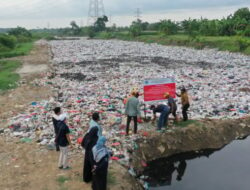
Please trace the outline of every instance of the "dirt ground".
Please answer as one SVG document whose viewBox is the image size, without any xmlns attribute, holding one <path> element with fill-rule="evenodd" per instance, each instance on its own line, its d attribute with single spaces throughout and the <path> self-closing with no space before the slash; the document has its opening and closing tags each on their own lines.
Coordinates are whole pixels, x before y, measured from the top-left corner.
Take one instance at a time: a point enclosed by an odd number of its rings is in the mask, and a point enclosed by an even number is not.
<svg viewBox="0 0 250 190">
<path fill-rule="evenodd" d="M 0 190 L 7 190 L 77 190 L 82 189 L 89 190 L 91 189 L 91 185 L 82 182 L 83 153 L 77 153 L 70 155 L 70 164 L 73 169 L 66 171 L 62 171 L 57 168 L 57 164 L 59 153 L 55 151 L 50 151 L 43 147 L 39 147 L 35 142 L 31 143 L 21 143 L 19 139 L 5 137 L 0 133 Z M 44 87 L 37 87 L 32 83 L 35 79 L 39 79 L 46 70 L 50 69 L 49 60 L 49 50 L 47 45 L 42 45 L 36 44 L 30 54 L 31 55 L 15 58 L 23 63 L 23 66 L 16 71 L 21 75 L 21 86 L 17 88 L 0 95 L 0 128 L 5 128 L 9 118 L 23 111 L 31 102 L 46 99 L 53 95 L 51 89 Z M 128 174 L 127 170 L 122 167 L 115 162 L 110 163 L 109 176 L 109 180 L 108 189 L 113 190 L 136 190 L 141 188 L 137 186 L 135 180 Z"/>
</svg>

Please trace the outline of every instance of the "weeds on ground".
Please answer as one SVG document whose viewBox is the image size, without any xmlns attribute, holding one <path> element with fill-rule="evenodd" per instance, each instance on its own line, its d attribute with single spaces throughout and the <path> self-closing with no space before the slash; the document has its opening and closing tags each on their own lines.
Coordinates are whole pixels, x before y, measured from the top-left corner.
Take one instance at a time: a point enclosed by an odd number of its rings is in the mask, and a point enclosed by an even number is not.
<svg viewBox="0 0 250 190">
<path fill-rule="evenodd" d="M 0 61 L 0 92 L 1 90 L 3 91 L 17 87 L 16 86 L 16 82 L 19 80 L 20 76 L 16 73 L 13 72 L 17 69 L 17 68 L 21 66 L 21 63 L 18 61 Z"/>
<path fill-rule="evenodd" d="M 59 184 L 59 185 L 63 185 L 65 182 L 70 180 L 70 178 L 65 176 L 60 176 L 56 179 Z"/>
<path fill-rule="evenodd" d="M 177 127 L 182 127 L 183 128 L 188 126 L 192 124 L 193 125 L 201 126 L 201 123 L 199 121 L 195 120 L 190 120 L 186 121 L 182 121 L 174 122 L 174 125 Z"/>
<path fill-rule="evenodd" d="M 29 42 L 27 43 L 22 43 L 18 44 L 16 48 L 12 50 L 8 51 L 4 51 L 0 52 L 0 58 L 6 58 L 20 56 L 27 55 L 31 50 L 33 46 L 33 42 Z"/>
</svg>

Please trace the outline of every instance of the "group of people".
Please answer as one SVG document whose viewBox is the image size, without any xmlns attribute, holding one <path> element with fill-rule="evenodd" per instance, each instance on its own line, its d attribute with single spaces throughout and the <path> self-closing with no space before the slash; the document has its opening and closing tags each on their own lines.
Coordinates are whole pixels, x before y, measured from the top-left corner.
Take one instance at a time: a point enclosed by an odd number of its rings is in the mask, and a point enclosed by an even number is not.
<svg viewBox="0 0 250 190">
<path fill-rule="evenodd" d="M 98 112 L 92 113 L 92 118 L 89 124 L 89 128 L 82 141 L 81 145 L 85 150 L 84 164 L 83 171 L 83 181 L 87 183 L 92 182 L 92 190 L 106 190 L 107 184 L 107 177 L 109 158 L 112 154 L 110 150 L 105 146 L 106 138 L 102 134 L 103 131 L 100 125 L 100 116 Z M 72 146 L 70 136 L 69 137 L 70 132 L 69 128 L 67 124 L 67 115 L 62 113 L 60 107 L 56 107 L 54 110 L 54 115 L 52 118 L 55 134 L 55 140 L 56 150 L 61 152 L 60 153 L 58 164 L 58 168 L 64 170 L 70 169 L 68 162 L 68 155 L 69 147 Z M 160 130 L 167 124 L 168 120 L 169 114 L 172 114 L 177 121 L 177 114 L 176 116 L 177 106 L 175 100 L 171 97 L 169 93 L 165 93 L 164 96 L 168 101 L 167 105 L 163 104 L 157 105 L 151 105 L 150 109 L 153 111 L 154 116 L 153 121 L 156 119 L 156 113 L 160 112 L 160 117 L 158 122 L 157 129 Z M 129 135 L 129 128 L 132 118 L 134 122 L 134 133 L 137 134 L 137 124 L 138 120 L 141 116 L 140 107 L 140 103 L 138 99 L 139 95 L 138 91 L 133 91 L 130 97 L 127 98 L 125 102 L 125 113 L 127 116 L 126 135 Z M 190 105 L 188 96 L 187 92 L 185 88 L 181 89 L 181 94 L 175 94 L 180 97 L 181 97 L 183 120 L 187 122 L 188 118 L 187 111 Z"/>
<path fill-rule="evenodd" d="M 105 146 L 106 138 L 102 134 L 102 128 L 99 123 L 100 117 L 98 112 L 92 114 L 92 119 L 90 122 L 89 128 L 81 143 L 81 145 L 85 150 L 84 164 L 83 171 L 83 181 L 87 183 L 92 182 L 92 190 L 106 190 L 107 184 L 107 177 L 109 158 L 111 155 L 111 151 Z M 60 106 L 54 109 L 54 115 L 52 118 L 55 134 L 55 138 L 56 150 L 61 152 L 60 153 L 58 164 L 58 169 L 66 170 L 70 169 L 68 162 L 68 152 L 71 145 L 71 141 L 69 136 L 70 132 L 69 128 L 67 124 L 67 118 L 66 114 L 62 114 Z"/>
<path fill-rule="evenodd" d="M 168 100 L 168 104 L 167 105 L 163 104 L 160 104 L 156 106 L 151 104 L 150 108 L 153 112 L 153 117 L 152 121 L 156 121 L 156 113 L 160 113 L 160 115 L 157 126 L 157 130 L 159 130 L 160 131 L 163 127 L 167 125 L 169 116 L 171 113 L 174 117 L 175 121 L 179 121 L 176 113 L 177 111 L 177 105 L 173 97 L 167 92 L 164 94 L 164 98 Z M 139 99 L 138 101 L 139 94 L 138 92 L 132 91 L 131 96 L 123 103 L 127 103 L 125 105 L 125 113 L 127 116 L 127 120 L 126 133 L 128 136 L 129 132 L 129 126 L 132 119 L 133 119 L 134 123 L 134 132 L 136 135 L 137 131 L 137 121 L 141 116 Z M 187 121 L 188 120 L 188 116 L 187 112 L 190 106 L 189 97 L 186 89 L 182 88 L 180 94 L 176 93 L 177 96 L 181 98 L 182 110 L 183 121 Z"/>
</svg>

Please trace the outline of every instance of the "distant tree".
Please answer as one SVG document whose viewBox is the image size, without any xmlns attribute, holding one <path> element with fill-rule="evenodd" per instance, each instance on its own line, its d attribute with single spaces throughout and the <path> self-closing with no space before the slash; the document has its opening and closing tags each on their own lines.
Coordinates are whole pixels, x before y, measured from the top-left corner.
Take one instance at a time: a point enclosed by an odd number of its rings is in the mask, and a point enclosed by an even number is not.
<svg viewBox="0 0 250 190">
<path fill-rule="evenodd" d="M 80 27 L 77 25 L 75 21 L 72 21 L 70 22 L 71 28 L 73 35 L 79 35 L 81 31 Z"/>
<path fill-rule="evenodd" d="M 155 22 L 157 23 L 150 23 L 148 26 L 148 30 L 155 31 L 159 31 L 160 29 L 160 22 Z"/>
<path fill-rule="evenodd" d="M 231 36 L 236 34 L 235 28 L 235 24 L 232 18 L 230 17 L 226 18 L 228 19 L 223 19 L 219 22 L 218 31 L 219 35 L 226 36 Z"/>
<path fill-rule="evenodd" d="M 12 29 L 7 33 L 14 36 L 21 36 L 28 37 L 28 38 L 32 37 L 32 36 L 31 32 L 26 29 L 22 27 L 19 27 Z"/>
<path fill-rule="evenodd" d="M 142 21 L 139 19 L 135 20 L 137 21 L 133 21 L 129 29 L 129 31 L 133 37 L 139 36 L 142 32 Z"/>
<path fill-rule="evenodd" d="M 108 17 L 106 16 L 102 16 L 104 17 L 99 17 L 94 24 L 95 33 L 96 32 L 98 32 L 105 31 L 106 27 L 106 23 L 108 22 Z"/>
<path fill-rule="evenodd" d="M 162 20 L 160 23 L 160 32 L 162 32 L 167 35 L 169 35 L 176 34 L 178 30 L 178 25 L 170 20 Z"/>
<path fill-rule="evenodd" d="M 245 19 L 249 24 L 250 22 L 250 12 L 249 8 L 245 7 L 247 8 L 242 8 L 237 10 L 234 14 L 232 18 L 234 19 L 238 18 L 241 19 Z"/>
<path fill-rule="evenodd" d="M 142 22 L 141 25 L 143 31 L 147 30 L 149 25 L 149 23 L 147 22 Z"/>
</svg>

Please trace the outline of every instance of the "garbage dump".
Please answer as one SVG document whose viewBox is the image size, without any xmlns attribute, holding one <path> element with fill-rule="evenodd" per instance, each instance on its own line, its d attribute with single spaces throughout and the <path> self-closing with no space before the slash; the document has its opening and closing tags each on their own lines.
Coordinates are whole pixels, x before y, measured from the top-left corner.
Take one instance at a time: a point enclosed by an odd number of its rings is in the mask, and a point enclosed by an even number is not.
<svg viewBox="0 0 250 190">
<path fill-rule="evenodd" d="M 54 133 L 52 123 L 53 107 L 61 106 L 63 111 L 68 114 L 71 138 L 75 148 L 71 153 L 81 152 L 80 143 L 81 139 L 88 129 L 91 114 L 97 110 L 101 115 L 101 124 L 108 139 L 108 146 L 112 148 L 114 154 L 112 158 L 128 168 L 131 175 L 136 175 L 129 163 L 129 154 L 138 147 L 134 141 L 137 138 L 147 138 L 150 132 L 157 127 L 140 122 L 138 128 L 140 134 L 136 135 L 125 136 L 126 121 L 123 100 L 130 92 L 133 87 L 139 88 L 139 92 L 143 93 L 143 79 L 174 77 L 178 88 L 185 86 L 191 98 L 190 117 L 194 119 L 210 118 L 215 119 L 240 118 L 245 117 L 250 111 L 250 57 L 239 54 L 219 51 L 212 49 L 198 50 L 182 47 L 170 47 L 153 44 L 148 44 L 136 42 L 128 42 L 113 40 L 59 40 L 50 42 L 52 61 L 52 69 L 41 79 L 34 81 L 34 84 L 41 86 L 50 86 L 53 90 L 55 95 L 48 100 L 37 102 L 31 102 L 27 110 L 10 119 L 8 128 L 4 130 L 4 134 L 17 137 L 23 142 L 35 141 L 49 149 L 53 149 L 54 139 Z M 144 108 L 143 96 L 139 96 L 142 115 L 151 116 L 148 103 Z M 180 100 L 177 98 L 178 112 L 180 115 L 181 109 Z M 147 164 L 142 161 L 143 166 Z"/>
</svg>

